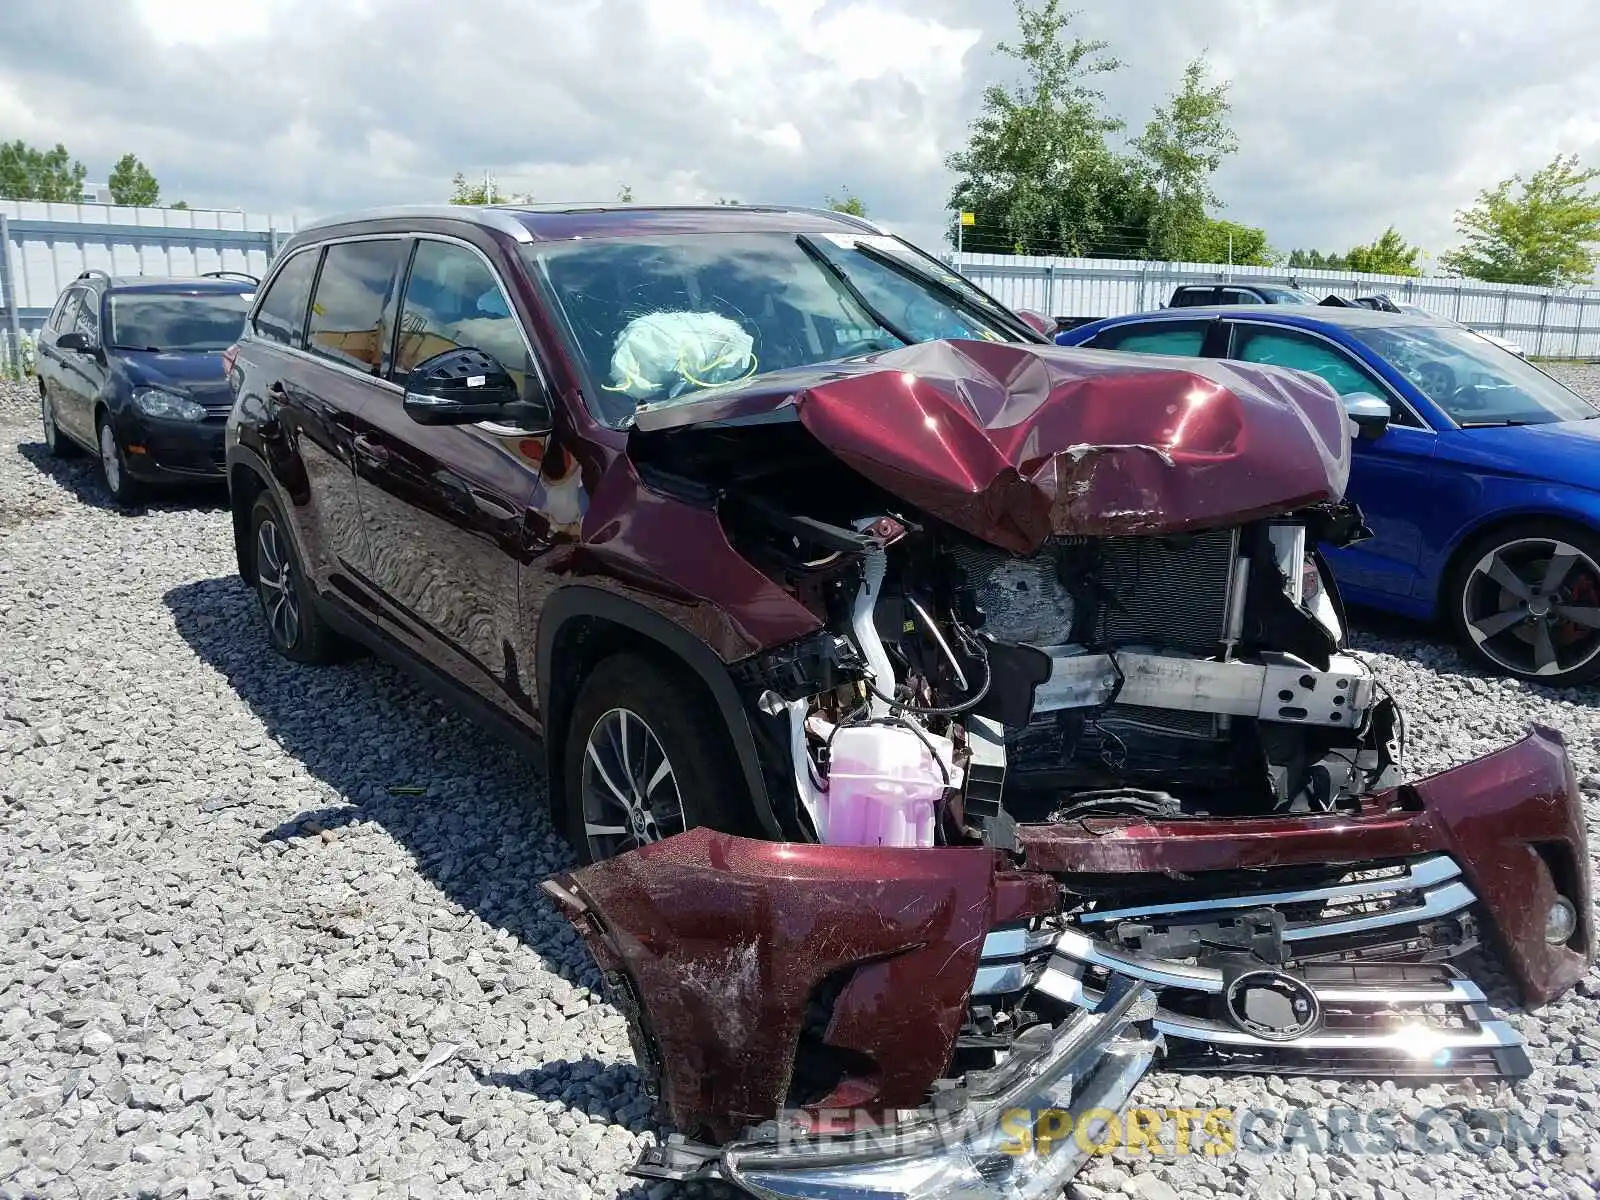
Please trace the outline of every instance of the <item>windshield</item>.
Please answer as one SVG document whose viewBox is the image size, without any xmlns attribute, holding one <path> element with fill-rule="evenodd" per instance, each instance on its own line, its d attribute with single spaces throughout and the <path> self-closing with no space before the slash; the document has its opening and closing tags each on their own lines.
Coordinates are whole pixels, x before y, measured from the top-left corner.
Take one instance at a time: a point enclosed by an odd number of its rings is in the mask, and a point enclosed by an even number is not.
<svg viewBox="0 0 1600 1200">
<path fill-rule="evenodd" d="M 1257 287 L 1257 290 L 1267 304 L 1307 304 L 1314 305 L 1319 303 L 1317 299 L 1309 293 L 1296 288 L 1277 288 Z"/>
<path fill-rule="evenodd" d="M 893 349 L 911 343 L 942 339 L 1022 340 L 1022 335 L 954 274 L 939 273 L 891 238 L 872 236 L 798 236 L 785 232 L 582 240 L 526 247 L 524 252 L 561 311 L 569 339 L 586 372 L 599 418 L 614 426 L 625 422 L 639 405 L 669 402 L 765 373 Z"/>
<path fill-rule="evenodd" d="M 1592 418 L 1600 414 L 1595 407 L 1529 363 L 1465 329 L 1452 326 L 1403 325 L 1383 328 L 1349 328 L 1348 333 L 1390 362 L 1459 425 L 1463 427 L 1538 424 Z"/>
<path fill-rule="evenodd" d="M 113 293 L 110 298 L 108 344 L 115 348 L 152 351 L 221 352 L 239 338 L 252 296 L 245 293 L 218 292 L 205 294 Z"/>
</svg>

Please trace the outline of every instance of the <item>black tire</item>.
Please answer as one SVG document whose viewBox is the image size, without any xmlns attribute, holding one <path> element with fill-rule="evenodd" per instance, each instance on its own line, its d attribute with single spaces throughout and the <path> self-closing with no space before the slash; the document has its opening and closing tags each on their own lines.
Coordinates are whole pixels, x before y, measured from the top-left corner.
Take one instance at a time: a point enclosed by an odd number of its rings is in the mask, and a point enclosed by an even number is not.
<svg viewBox="0 0 1600 1200">
<path fill-rule="evenodd" d="M 145 488 L 128 474 L 125 452 L 107 415 L 102 412 L 96 420 L 96 441 L 102 476 L 107 492 L 116 504 L 123 507 L 134 507 L 144 498 Z"/>
<path fill-rule="evenodd" d="M 251 513 L 251 552 L 256 583 L 255 588 L 272 646 L 281 656 L 300 663 L 323 664 L 337 660 L 341 651 L 337 636 L 322 618 L 316 606 L 314 594 L 298 557 L 286 524 L 271 496 L 264 494 L 257 498 Z"/>
<path fill-rule="evenodd" d="M 55 419 L 53 401 L 47 396 L 42 381 L 40 387 L 41 423 L 43 440 L 49 454 L 54 458 L 61 459 L 75 458 L 81 455 L 82 450 L 70 437 L 61 431 Z"/>
<path fill-rule="evenodd" d="M 1553 519 L 1531 519 L 1496 529 L 1471 541 L 1460 554 L 1440 598 L 1450 625 L 1467 654 L 1491 672 L 1553 687 L 1572 687 L 1600 677 L 1600 535 L 1584 527 Z M 1552 577 L 1556 586 L 1546 591 Z"/>
<path fill-rule="evenodd" d="M 736 761 L 723 718 L 699 688 L 680 683 L 648 657 L 622 653 L 601 662 L 584 681 L 570 717 L 564 749 L 564 814 L 568 835 L 582 863 L 592 863 L 694 827 L 705 826 L 731 833 L 745 833 L 749 824 L 748 790 Z M 615 735 L 618 712 L 635 737 L 641 726 L 663 753 L 671 779 L 647 788 L 661 767 L 652 754 L 628 755 L 632 779 L 615 779 L 622 758 Z M 616 798 L 623 787 L 636 798 L 643 787 L 651 805 L 641 824 Z M 610 790 L 584 768 L 610 768 Z M 593 828 L 617 829 L 619 834 L 591 835 Z M 588 753 L 591 738 L 596 739 L 598 764 Z M 585 800 L 592 787 L 597 791 L 586 812 Z"/>
</svg>

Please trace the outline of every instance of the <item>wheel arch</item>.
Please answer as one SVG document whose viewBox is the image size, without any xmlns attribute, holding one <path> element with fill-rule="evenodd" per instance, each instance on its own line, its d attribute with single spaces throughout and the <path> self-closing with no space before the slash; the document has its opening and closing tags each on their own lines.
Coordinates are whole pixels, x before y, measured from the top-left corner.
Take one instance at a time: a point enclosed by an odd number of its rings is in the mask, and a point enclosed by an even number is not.
<svg viewBox="0 0 1600 1200">
<path fill-rule="evenodd" d="M 664 616 L 631 599 L 597 587 L 575 584 L 560 588 L 544 602 L 539 615 L 536 674 L 551 818 L 557 829 L 564 826 L 561 798 L 565 795 L 564 750 L 571 713 L 583 678 L 598 661 L 624 651 L 644 654 L 682 675 L 703 691 L 720 715 L 761 827 L 775 839 L 783 836 L 772 806 L 749 717 L 729 669 L 710 646 Z"/>
<path fill-rule="evenodd" d="M 249 461 L 236 461 L 229 463 L 227 479 L 230 502 L 230 513 L 237 567 L 240 577 L 252 586 L 256 583 L 254 557 L 250 543 L 250 515 L 257 498 L 270 487 L 262 472 Z"/>
<path fill-rule="evenodd" d="M 1547 507 L 1531 507 L 1512 511 L 1498 510 L 1464 529 L 1447 551 L 1443 567 L 1438 573 L 1433 600 L 1435 619 L 1451 620 L 1450 600 L 1458 577 L 1474 547 L 1489 536 L 1504 533 L 1521 526 L 1536 523 L 1552 523 L 1571 527 L 1600 538 L 1600 512 L 1591 520 L 1570 510 Z"/>
</svg>

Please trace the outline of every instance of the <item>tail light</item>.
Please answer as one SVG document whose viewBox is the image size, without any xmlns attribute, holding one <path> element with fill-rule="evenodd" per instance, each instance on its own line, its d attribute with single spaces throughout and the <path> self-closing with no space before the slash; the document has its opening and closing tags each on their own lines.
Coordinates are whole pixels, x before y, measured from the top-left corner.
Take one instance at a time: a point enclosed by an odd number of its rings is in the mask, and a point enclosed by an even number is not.
<svg viewBox="0 0 1600 1200">
<path fill-rule="evenodd" d="M 236 343 L 231 345 L 223 352 L 222 361 L 225 376 L 231 378 L 235 368 L 239 348 Z"/>
</svg>

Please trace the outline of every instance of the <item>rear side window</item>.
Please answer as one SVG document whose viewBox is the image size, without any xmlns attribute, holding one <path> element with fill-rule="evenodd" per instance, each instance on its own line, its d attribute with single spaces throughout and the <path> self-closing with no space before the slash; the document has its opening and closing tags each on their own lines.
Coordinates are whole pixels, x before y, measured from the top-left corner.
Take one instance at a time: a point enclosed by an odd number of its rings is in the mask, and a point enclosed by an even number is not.
<svg viewBox="0 0 1600 1200">
<path fill-rule="evenodd" d="M 1093 348 L 1155 354 L 1200 357 L 1210 321 L 1184 320 L 1119 326 L 1102 332 L 1089 342 Z"/>
<path fill-rule="evenodd" d="M 472 347 L 493 355 L 521 386 L 532 368 L 526 342 L 499 280 L 477 252 L 455 244 L 423 239 L 417 243 L 402 309 L 399 338 L 393 373 L 399 379 L 428 358 L 459 347 Z"/>
<path fill-rule="evenodd" d="M 314 248 L 296 253 L 286 262 L 273 280 L 256 313 L 253 326 L 256 334 L 264 339 L 296 348 L 302 348 L 302 332 L 318 255 Z"/>
<path fill-rule="evenodd" d="M 393 289 L 396 274 L 406 242 L 398 238 L 333 244 L 327 249 L 312 303 L 307 348 L 314 354 L 375 375 L 382 365 L 385 334 L 384 314 Z"/>
<path fill-rule="evenodd" d="M 61 296 L 49 320 L 49 328 L 53 331 L 59 333 L 67 332 L 73 327 L 82 295 L 82 289 L 70 288 Z"/>
<path fill-rule="evenodd" d="M 1216 302 L 1216 288 L 1184 288 L 1177 292 L 1172 303 L 1172 307 L 1194 307 L 1210 305 Z"/>
<path fill-rule="evenodd" d="M 1246 291 L 1239 289 L 1224 289 L 1222 293 L 1222 303 L 1227 305 L 1250 304 L 1263 304 L 1262 298 L 1253 292 Z"/>
</svg>

